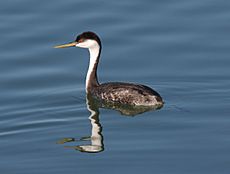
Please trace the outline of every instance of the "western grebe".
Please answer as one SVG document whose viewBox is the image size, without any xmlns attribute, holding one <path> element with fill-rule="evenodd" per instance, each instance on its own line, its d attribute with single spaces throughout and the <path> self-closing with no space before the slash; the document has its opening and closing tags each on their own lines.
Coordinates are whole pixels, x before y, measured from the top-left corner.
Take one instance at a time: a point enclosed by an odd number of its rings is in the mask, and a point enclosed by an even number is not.
<svg viewBox="0 0 230 174">
<path fill-rule="evenodd" d="M 138 84 L 118 82 L 114 82 L 99 84 L 97 76 L 97 69 L 100 57 L 102 47 L 100 39 L 95 33 L 89 31 L 87 32 L 83 32 L 82 34 L 78 35 L 75 41 L 70 43 L 56 46 L 53 48 L 62 48 L 73 47 L 88 48 L 90 56 L 89 66 L 86 78 L 86 92 L 96 98 L 103 101 L 107 102 L 137 106 L 151 106 L 159 108 L 163 107 L 163 101 L 161 96 L 155 91 L 149 87 L 144 85 Z"/>
</svg>

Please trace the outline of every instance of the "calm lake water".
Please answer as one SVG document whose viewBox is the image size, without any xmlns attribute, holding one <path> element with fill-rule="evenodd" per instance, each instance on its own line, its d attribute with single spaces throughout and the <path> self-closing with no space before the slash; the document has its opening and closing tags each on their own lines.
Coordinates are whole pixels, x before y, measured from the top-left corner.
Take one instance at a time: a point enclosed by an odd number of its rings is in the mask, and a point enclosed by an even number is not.
<svg viewBox="0 0 230 174">
<path fill-rule="evenodd" d="M 162 1 L 148 0 L 119 1 L 85 0 L 48 1 L 30 0 L 0 1 L 0 33 L 1 37 L 0 48 L 0 89 L 1 93 L 0 104 L 0 170 L 2 174 L 76 174 L 100 173 L 107 174 L 128 173 L 137 174 L 141 173 L 172 174 L 230 174 L 230 168 L 230 55 L 230 2 L 225 0 Z M 142 83 L 152 87 L 161 94 L 165 101 L 165 106 L 161 110 L 147 112 L 133 116 L 125 116 L 114 110 L 100 108 L 99 112 L 93 112 L 86 102 L 85 88 L 85 78 L 89 60 L 87 50 L 74 48 L 64 49 L 53 49 L 54 45 L 65 43 L 74 40 L 77 34 L 90 30 L 100 34 L 103 45 L 103 51 L 98 73 L 101 82 L 118 81 Z M 98 140 L 92 140 L 88 138 L 94 130 L 98 130 Z M 87 153 L 92 146 L 86 146 L 97 143 L 94 150 L 99 153 Z"/>
</svg>

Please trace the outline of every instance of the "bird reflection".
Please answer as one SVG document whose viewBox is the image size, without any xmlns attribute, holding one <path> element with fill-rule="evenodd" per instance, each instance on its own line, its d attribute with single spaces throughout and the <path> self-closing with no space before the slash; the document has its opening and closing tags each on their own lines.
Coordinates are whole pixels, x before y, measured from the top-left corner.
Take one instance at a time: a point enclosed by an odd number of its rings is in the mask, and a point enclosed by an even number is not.
<svg viewBox="0 0 230 174">
<path fill-rule="evenodd" d="M 81 152 L 94 153 L 102 152 L 104 149 L 103 138 L 102 131 L 102 127 L 99 120 L 99 108 L 103 108 L 115 110 L 120 112 L 120 114 L 127 116 L 133 116 L 152 110 L 156 110 L 162 108 L 160 107 L 146 107 L 123 105 L 118 104 L 114 103 L 108 103 L 102 102 L 94 98 L 89 93 L 86 98 L 86 100 L 87 108 L 90 113 L 89 119 L 92 127 L 91 134 L 91 136 L 85 137 L 83 137 L 77 140 L 78 139 L 72 138 L 63 138 L 56 143 L 61 144 L 73 142 L 81 142 L 82 144 L 83 145 L 71 146 L 66 146 L 64 147 L 69 148 L 77 150 Z M 88 144 L 84 144 L 85 142 L 89 142 Z"/>
</svg>

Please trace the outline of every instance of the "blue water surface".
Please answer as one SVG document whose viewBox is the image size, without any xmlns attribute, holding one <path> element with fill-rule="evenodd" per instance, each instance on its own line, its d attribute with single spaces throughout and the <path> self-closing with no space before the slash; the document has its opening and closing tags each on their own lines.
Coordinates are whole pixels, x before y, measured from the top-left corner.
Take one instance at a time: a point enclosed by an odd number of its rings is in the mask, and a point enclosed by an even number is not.
<svg viewBox="0 0 230 174">
<path fill-rule="evenodd" d="M 230 87 L 230 46 L 230 2 L 225 0 L 164 1 L 148 0 L 119 1 L 87 0 L 44 1 L 34 0 L 9 0 L 0 2 L 0 89 L 1 93 L 0 102 L 0 169 L 3 174 L 48 174 L 103 173 L 107 174 L 128 173 L 137 174 L 141 173 L 174 174 L 230 174 L 230 148 Z M 102 38 L 103 50 L 98 73 L 101 82 L 114 81 L 134 82 L 148 85 L 158 91 L 164 99 L 165 104 L 162 109 L 132 116 L 125 116 L 114 110 L 101 108 L 97 117 L 89 117 L 91 113 L 86 103 L 85 86 L 85 78 L 89 61 L 87 50 L 74 48 L 64 49 L 53 49 L 53 46 L 75 40 L 76 35 L 87 30 L 96 32 Z M 77 146 L 90 144 L 89 137 L 93 128 L 100 128 L 100 134 L 103 149 L 97 153 L 81 152 Z M 84 137 L 84 140 L 76 141 Z"/>
</svg>

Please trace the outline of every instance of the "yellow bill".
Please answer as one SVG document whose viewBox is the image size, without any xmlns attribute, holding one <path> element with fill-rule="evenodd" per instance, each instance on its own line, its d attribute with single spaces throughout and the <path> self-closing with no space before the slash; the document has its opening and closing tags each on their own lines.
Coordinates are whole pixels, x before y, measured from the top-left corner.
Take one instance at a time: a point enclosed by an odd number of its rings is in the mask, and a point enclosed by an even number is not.
<svg viewBox="0 0 230 174">
<path fill-rule="evenodd" d="M 54 46 L 54 48 L 63 48 L 72 47 L 76 45 L 78 43 L 76 42 L 71 42 L 71 43 L 60 45 Z"/>
</svg>

